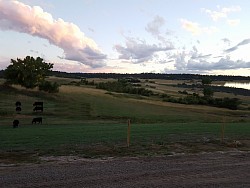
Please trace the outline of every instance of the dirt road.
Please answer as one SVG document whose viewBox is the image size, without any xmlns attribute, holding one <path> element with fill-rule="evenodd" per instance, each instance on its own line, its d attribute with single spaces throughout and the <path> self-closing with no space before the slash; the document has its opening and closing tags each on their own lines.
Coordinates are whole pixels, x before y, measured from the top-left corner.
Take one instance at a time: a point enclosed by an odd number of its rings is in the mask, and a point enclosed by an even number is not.
<svg viewBox="0 0 250 188">
<path fill-rule="evenodd" d="M 40 164 L 28 164 L 16 166 L 7 166 L 0 164 L 0 188 L 21 187 L 37 187 L 51 187 L 55 188 L 60 187 L 137 187 L 215 187 L 250 187 L 250 152 L 236 152 L 218 153 L 210 153 L 195 155 L 185 155 L 175 156 L 153 157 L 126 158 L 90 159 L 82 159 L 75 157 L 45 158 L 47 161 Z"/>
</svg>

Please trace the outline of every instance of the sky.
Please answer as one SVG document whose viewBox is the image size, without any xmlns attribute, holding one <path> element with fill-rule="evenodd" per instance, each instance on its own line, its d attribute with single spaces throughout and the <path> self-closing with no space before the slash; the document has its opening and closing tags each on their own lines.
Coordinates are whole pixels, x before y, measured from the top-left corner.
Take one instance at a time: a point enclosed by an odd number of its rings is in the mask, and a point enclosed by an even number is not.
<svg viewBox="0 0 250 188">
<path fill-rule="evenodd" d="M 51 0 L 0 0 L 0 70 L 5 68 L 10 64 L 10 60 L 30 56 L 43 58 L 45 62 L 54 64 L 53 70 L 72 72 L 83 72 L 94 73 L 98 72 L 113 73 L 181 73 L 250 76 L 250 0 L 244 0 Z"/>
</svg>

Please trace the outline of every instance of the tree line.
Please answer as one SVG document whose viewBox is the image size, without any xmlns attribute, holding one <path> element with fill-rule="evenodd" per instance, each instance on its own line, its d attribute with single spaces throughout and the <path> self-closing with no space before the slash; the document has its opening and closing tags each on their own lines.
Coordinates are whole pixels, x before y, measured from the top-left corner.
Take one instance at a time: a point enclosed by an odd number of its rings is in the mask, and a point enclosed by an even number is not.
<svg viewBox="0 0 250 188">
<path fill-rule="evenodd" d="M 125 73 L 127 74 L 115 73 L 72 73 L 57 71 L 52 71 L 48 73 L 51 76 L 63 77 L 68 78 L 74 78 L 78 79 L 83 78 L 96 78 L 109 79 L 107 78 L 119 79 L 124 78 L 131 77 L 139 79 L 155 79 L 176 80 L 201 80 L 204 78 L 208 78 L 214 81 L 238 81 L 243 80 L 250 81 L 250 76 L 246 77 L 247 76 L 241 76 L 221 75 L 210 75 L 190 74 L 173 74 L 153 73 L 145 73 L 131 74 Z"/>
<path fill-rule="evenodd" d="M 57 71 L 52 71 L 52 70 L 47 73 L 48 76 L 52 76 L 68 78 L 74 78 L 78 79 L 83 78 L 101 78 L 106 79 L 111 78 L 118 79 L 127 77 L 131 77 L 141 79 L 156 79 L 177 80 L 202 80 L 202 78 L 207 77 L 214 81 L 239 81 L 241 80 L 250 81 L 250 76 L 241 76 L 221 75 L 210 75 L 190 74 L 171 74 L 153 73 L 149 73 L 129 74 L 109 73 L 73 73 Z M 0 78 L 4 78 L 4 70 L 0 70 Z"/>
</svg>

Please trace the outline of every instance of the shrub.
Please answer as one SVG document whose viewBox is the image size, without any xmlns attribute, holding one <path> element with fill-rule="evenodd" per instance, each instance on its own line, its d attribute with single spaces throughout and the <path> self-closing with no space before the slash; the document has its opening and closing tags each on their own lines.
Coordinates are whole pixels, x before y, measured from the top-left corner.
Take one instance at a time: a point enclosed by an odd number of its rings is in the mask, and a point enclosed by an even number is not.
<svg viewBox="0 0 250 188">
<path fill-rule="evenodd" d="M 115 82 L 102 82 L 97 84 L 96 87 L 98 89 L 104 89 L 104 90 L 116 92 L 121 93 L 137 94 L 138 95 L 149 96 L 153 94 L 153 92 L 144 88 L 138 87 L 134 87 L 133 84 L 132 84 L 128 82 L 124 79 L 121 79 Z"/>
<path fill-rule="evenodd" d="M 202 84 L 204 85 L 208 85 L 212 83 L 212 81 L 209 77 L 206 77 L 202 78 Z"/>
<path fill-rule="evenodd" d="M 59 86 L 55 81 L 54 83 L 47 81 L 42 82 L 39 86 L 38 85 L 40 91 L 45 91 L 51 93 L 55 93 L 59 92 Z"/>
<path fill-rule="evenodd" d="M 204 87 L 203 91 L 204 97 L 208 98 L 212 97 L 214 93 L 212 89 L 209 87 Z"/>
<path fill-rule="evenodd" d="M 185 89 L 184 91 L 178 91 L 178 93 L 188 95 L 188 93 Z"/>
<path fill-rule="evenodd" d="M 219 98 L 205 97 L 207 96 L 202 97 L 197 94 L 193 93 L 193 95 L 188 95 L 184 97 L 177 98 L 161 96 L 162 99 L 163 97 L 163 101 L 168 102 L 178 103 L 185 104 L 196 104 L 203 105 L 214 106 L 222 108 L 226 108 L 234 110 L 237 110 L 241 102 L 238 98 Z"/>
<path fill-rule="evenodd" d="M 239 105 L 241 104 L 241 101 L 237 98 L 230 98 L 226 97 L 222 99 L 217 99 L 215 101 L 214 99 L 215 103 L 214 105 L 219 107 L 232 109 L 233 110 L 237 110 Z"/>
</svg>

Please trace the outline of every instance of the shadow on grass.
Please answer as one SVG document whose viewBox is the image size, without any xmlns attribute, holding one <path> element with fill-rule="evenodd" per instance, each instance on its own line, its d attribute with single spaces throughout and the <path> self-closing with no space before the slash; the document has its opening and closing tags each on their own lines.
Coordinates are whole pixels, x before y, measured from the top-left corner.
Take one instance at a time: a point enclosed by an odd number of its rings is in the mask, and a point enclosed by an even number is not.
<svg viewBox="0 0 250 188">
<path fill-rule="evenodd" d="M 9 94 L 7 95 L 16 94 L 25 95 L 25 96 L 41 98 L 43 99 L 54 100 L 56 99 L 54 95 L 50 93 L 47 93 L 39 91 L 35 91 L 24 89 L 18 89 L 14 87 L 13 87 L 10 85 L 3 84 L 1 85 L 0 83 L 0 91 Z"/>
</svg>

